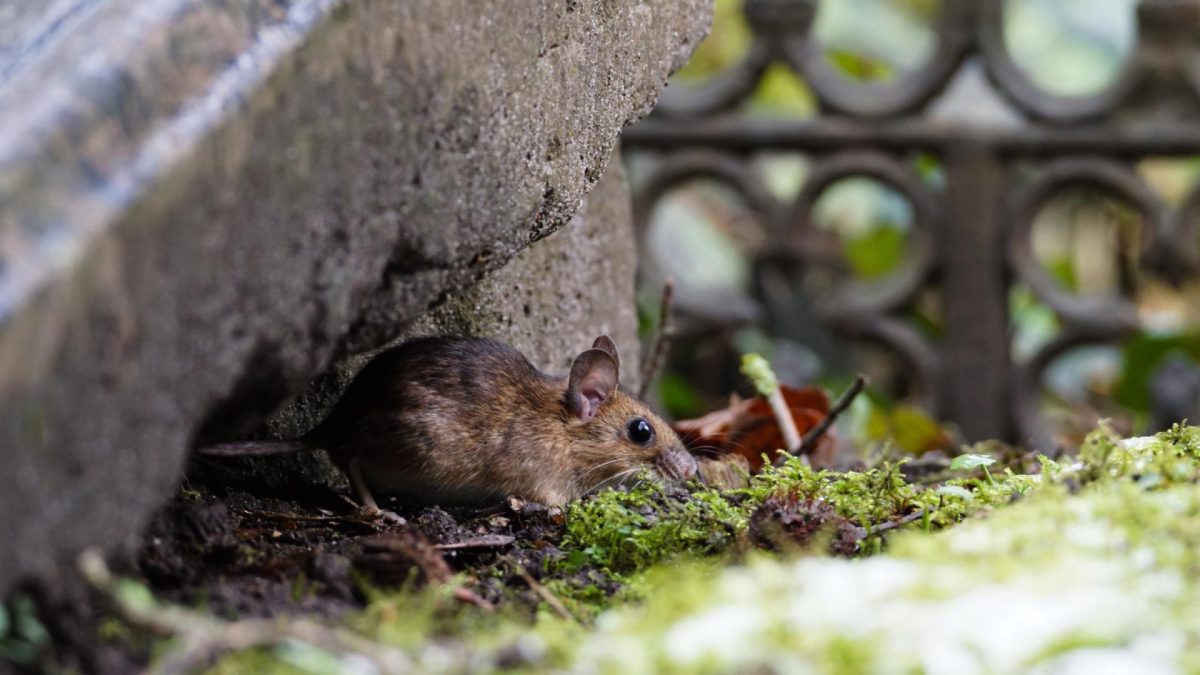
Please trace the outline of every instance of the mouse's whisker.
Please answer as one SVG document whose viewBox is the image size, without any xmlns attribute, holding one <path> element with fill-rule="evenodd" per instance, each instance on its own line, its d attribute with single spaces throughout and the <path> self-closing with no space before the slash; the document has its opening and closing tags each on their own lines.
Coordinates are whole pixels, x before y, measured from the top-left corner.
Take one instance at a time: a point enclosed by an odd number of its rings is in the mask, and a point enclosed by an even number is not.
<svg viewBox="0 0 1200 675">
<path fill-rule="evenodd" d="M 694 454 L 709 455 L 718 455 L 725 454 L 724 450 L 721 446 L 713 445 L 704 445 L 702 446 L 697 446 L 688 448 L 688 451 Z"/>
<path fill-rule="evenodd" d="M 598 481 L 599 482 L 588 491 L 590 493 L 599 491 L 606 487 L 616 483 L 626 475 L 628 474 L 628 471 L 623 471 Z"/>
<path fill-rule="evenodd" d="M 594 473 L 610 465 L 625 461 L 625 458 L 619 458 L 608 460 L 590 468 L 584 475 L 584 477 L 589 477 Z"/>
<path fill-rule="evenodd" d="M 621 480 L 640 471 L 640 467 L 635 467 L 618 473 L 602 480 L 586 492 L 589 494 L 595 493 L 608 486 L 619 484 Z"/>
</svg>

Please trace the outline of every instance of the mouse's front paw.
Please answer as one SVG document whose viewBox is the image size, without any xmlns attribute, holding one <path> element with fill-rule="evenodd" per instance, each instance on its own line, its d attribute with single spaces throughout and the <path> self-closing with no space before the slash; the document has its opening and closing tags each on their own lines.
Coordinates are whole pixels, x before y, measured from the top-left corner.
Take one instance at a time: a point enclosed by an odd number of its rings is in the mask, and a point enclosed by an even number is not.
<svg viewBox="0 0 1200 675">
<path fill-rule="evenodd" d="M 392 511 L 386 510 L 380 510 L 377 515 L 377 517 L 390 524 L 399 526 L 407 524 L 407 520 L 401 516 Z"/>
<path fill-rule="evenodd" d="M 381 521 L 384 525 L 401 526 L 407 524 L 407 520 L 401 516 L 391 511 L 369 506 L 364 506 L 360 508 L 360 515 L 366 519 L 377 521 Z"/>
</svg>

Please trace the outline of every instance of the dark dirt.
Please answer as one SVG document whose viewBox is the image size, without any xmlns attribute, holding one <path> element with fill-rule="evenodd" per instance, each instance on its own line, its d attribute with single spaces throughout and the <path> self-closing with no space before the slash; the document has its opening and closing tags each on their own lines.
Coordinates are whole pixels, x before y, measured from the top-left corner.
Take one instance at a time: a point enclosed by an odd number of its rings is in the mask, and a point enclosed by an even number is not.
<svg viewBox="0 0 1200 675">
<path fill-rule="evenodd" d="M 860 553 L 858 542 L 865 537 L 865 531 L 846 518 L 838 515 L 829 503 L 811 498 L 801 498 L 794 494 L 770 497 L 751 514 L 748 538 L 755 547 L 773 550 L 794 547 L 802 549 L 817 545 L 823 546 L 830 554 L 843 557 L 857 557 Z"/>
<path fill-rule="evenodd" d="M 442 584 L 461 572 L 465 593 L 483 604 L 515 603 L 526 608 L 531 618 L 540 601 L 517 565 L 535 579 L 547 579 L 550 563 L 562 555 L 558 547 L 565 528 L 561 510 L 515 499 L 488 509 L 453 509 L 385 501 L 380 504 L 409 522 L 399 526 L 361 514 L 350 500 L 324 487 L 308 488 L 286 499 L 273 487 L 242 482 L 220 488 L 200 482 L 185 483 L 153 520 L 136 555 L 111 561 L 116 573 L 145 583 L 156 598 L 206 610 L 227 619 L 302 614 L 333 618 L 364 606 L 363 581 L 374 587 L 419 587 L 430 582 Z M 35 599 L 37 618 L 49 633 L 36 659 L 14 664 L 0 655 L 0 673 L 13 666 L 19 672 L 75 670 L 90 673 L 128 673 L 148 664 L 151 636 L 133 634 L 113 619 L 103 601 L 79 582 L 52 589 L 30 585 L 21 592 Z M 592 570 L 573 571 L 574 582 L 598 586 L 609 595 L 620 587 Z"/>
<path fill-rule="evenodd" d="M 400 525 L 365 515 L 348 498 L 326 487 L 308 485 L 289 489 L 219 472 L 194 469 L 171 501 L 153 519 L 135 553 L 109 561 L 115 574 L 144 583 L 156 599 L 211 613 L 229 620 L 296 614 L 331 619 L 365 607 L 370 589 L 389 588 L 417 589 L 429 584 L 454 584 L 457 601 L 533 617 L 545 600 L 542 584 L 553 581 L 593 598 L 613 595 L 622 587 L 608 572 L 569 557 L 560 549 L 566 522 L 561 510 L 513 498 L 487 509 L 456 509 L 384 500 L 380 504 L 408 521 Z M 29 585 L 5 601 L 8 608 L 21 598 L 28 598 L 42 637 L 18 642 L 0 632 L 0 671 L 35 672 L 129 673 L 147 666 L 156 637 L 115 618 L 105 600 L 78 580 L 50 586 Z M 776 495 L 754 511 L 744 545 L 771 550 L 817 547 L 843 557 L 861 555 L 858 544 L 869 532 L 837 514 L 829 504 L 795 495 Z M 671 488 L 659 495 L 663 503 L 688 500 L 687 490 Z M 724 550 L 736 534 L 732 532 L 714 533 L 713 550 Z M 651 520 L 657 515 L 649 505 L 642 514 Z"/>
</svg>

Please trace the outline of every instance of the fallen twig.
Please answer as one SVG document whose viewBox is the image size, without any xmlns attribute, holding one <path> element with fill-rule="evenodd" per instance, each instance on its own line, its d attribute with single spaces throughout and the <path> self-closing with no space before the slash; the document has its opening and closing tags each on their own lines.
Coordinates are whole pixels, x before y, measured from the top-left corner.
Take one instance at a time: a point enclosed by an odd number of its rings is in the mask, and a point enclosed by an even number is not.
<svg viewBox="0 0 1200 675">
<path fill-rule="evenodd" d="M 270 520 L 291 520 L 305 522 L 357 525 L 374 529 L 373 521 L 360 518 L 333 515 L 329 516 L 316 516 L 265 511 L 257 511 L 245 509 L 237 509 L 242 515 L 253 517 L 258 517 Z"/>
<path fill-rule="evenodd" d="M 895 521 L 891 521 L 875 526 L 867 527 L 865 537 L 876 535 L 902 526 L 923 518 L 926 514 L 925 509 L 920 509 Z"/>
<path fill-rule="evenodd" d="M 638 395 L 638 399 L 644 399 L 652 383 L 656 378 L 663 365 L 673 333 L 671 326 L 674 282 L 673 278 L 667 278 L 663 287 L 660 306 L 660 320 L 643 365 Z"/>
<path fill-rule="evenodd" d="M 542 584 L 538 581 L 519 563 L 511 559 L 509 561 L 528 586 L 552 608 L 560 617 L 573 622 L 577 621 L 573 614 L 563 605 L 561 601 Z"/>
<path fill-rule="evenodd" d="M 812 449 L 815 444 L 828 430 L 840 415 L 847 410 L 853 401 L 863 390 L 868 382 L 868 378 L 861 373 L 856 375 L 854 381 L 839 397 L 830 408 L 825 417 L 805 434 L 794 454 L 803 454 Z M 778 464 L 785 458 L 781 457 L 777 462 Z"/>
<path fill-rule="evenodd" d="M 448 544 L 438 544 L 433 547 L 441 551 L 452 551 L 481 548 L 501 548 L 515 543 L 515 537 L 508 535 L 488 534 L 490 535 L 483 535 Z"/>
<path fill-rule="evenodd" d="M 129 586 L 113 577 L 101 554 L 90 548 L 79 557 L 78 566 L 85 579 L 104 596 L 118 615 L 128 623 L 161 636 L 174 638 L 172 644 L 155 665 L 154 672 L 170 675 L 190 673 L 211 662 L 224 653 L 294 641 L 305 643 L 330 652 L 354 654 L 370 660 L 382 673 L 408 673 L 414 670 L 412 661 L 403 651 L 376 643 L 350 631 L 295 618 L 249 619 L 227 622 L 177 606 L 158 602 L 139 586 Z"/>
<path fill-rule="evenodd" d="M 360 560 L 375 568 L 385 572 L 401 563 L 406 562 L 416 565 L 428 583 L 435 585 L 454 585 L 453 598 L 491 612 L 495 609 L 494 605 L 468 588 L 458 585 L 453 573 L 437 548 L 416 528 L 411 526 L 396 532 L 360 540 L 365 550 Z"/>
</svg>

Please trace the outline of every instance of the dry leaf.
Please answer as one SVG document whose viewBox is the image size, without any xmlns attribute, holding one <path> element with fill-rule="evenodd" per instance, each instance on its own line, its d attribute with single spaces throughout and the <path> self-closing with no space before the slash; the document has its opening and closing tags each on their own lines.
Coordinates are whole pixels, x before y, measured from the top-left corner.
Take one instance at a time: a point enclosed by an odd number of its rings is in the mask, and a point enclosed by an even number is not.
<svg viewBox="0 0 1200 675">
<path fill-rule="evenodd" d="M 728 407 L 695 419 L 676 422 L 673 427 L 690 450 L 699 456 L 714 459 L 736 455 L 744 458 L 752 473 L 760 471 L 764 463 L 762 456 L 774 457 L 777 450 L 784 448 L 785 443 L 768 402 L 760 396 L 745 400 L 733 397 Z M 825 418 L 829 410 L 829 399 L 823 390 L 814 387 L 794 388 L 783 386 L 782 391 L 799 433 L 803 435 Z M 830 428 L 809 452 L 810 461 L 817 467 L 829 465 L 836 447 L 836 441 Z"/>
</svg>

